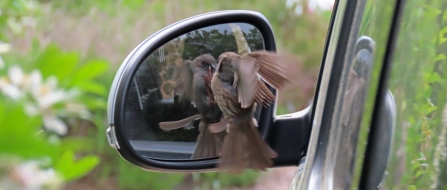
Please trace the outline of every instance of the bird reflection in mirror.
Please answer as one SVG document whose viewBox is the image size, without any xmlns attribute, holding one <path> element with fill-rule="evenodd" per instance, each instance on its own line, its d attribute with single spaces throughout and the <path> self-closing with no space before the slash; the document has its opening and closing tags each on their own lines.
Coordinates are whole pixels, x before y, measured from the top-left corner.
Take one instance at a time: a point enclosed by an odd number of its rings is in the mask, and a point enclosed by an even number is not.
<svg viewBox="0 0 447 190">
<path fill-rule="evenodd" d="M 216 61 L 214 57 L 209 54 L 205 54 L 199 56 L 192 61 L 186 60 L 183 65 L 181 65 L 174 70 L 174 79 L 176 83 L 175 94 L 179 96 L 180 101 L 191 101 L 200 113 L 178 121 L 162 122 L 159 125 L 162 130 L 171 130 L 192 126 L 192 122 L 195 120 L 200 120 L 199 125 L 199 129 L 200 133 L 197 138 L 195 149 L 190 159 L 193 159 L 215 157 L 219 156 L 219 154 L 225 133 L 211 133 L 208 129 L 208 124 L 219 122 L 222 116 L 222 113 L 217 104 L 213 101 L 213 97 L 210 84 L 213 72 L 215 71 L 216 65 Z"/>
<path fill-rule="evenodd" d="M 359 73 L 352 67 L 349 71 L 348 78 L 346 82 L 346 87 L 344 91 L 342 108 L 341 109 L 341 125 L 340 132 L 345 137 L 341 139 L 341 144 L 336 157 L 336 166 L 334 170 L 336 178 L 334 186 L 343 189 L 349 186 L 354 170 L 354 160 L 357 143 L 357 137 L 360 131 L 361 122 L 366 94 L 367 86 L 366 77 L 368 73 Z M 361 65 L 366 66 L 366 64 L 356 57 L 353 64 L 357 66 Z"/>
<path fill-rule="evenodd" d="M 225 52 L 219 56 L 217 69 L 213 75 L 211 83 L 211 88 L 213 92 L 215 101 L 223 113 L 224 118 L 220 122 L 209 125 L 209 130 L 213 133 L 219 133 L 223 132 L 227 133 L 223 142 L 220 159 L 218 164 L 219 168 L 228 172 L 238 174 L 247 168 L 258 170 L 264 170 L 273 165 L 272 158 L 277 157 L 277 153 L 263 140 L 257 129 L 258 125 L 253 115 L 257 105 L 268 106 L 274 102 L 275 96 L 261 79 L 262 79 L 276 89 L 281 90 L 288 86 L 297 82 L 297 76 L 299 76 L 301 61 L 297 56 L 286 54 L 281 54 L 265 51 L 255 51 L 242 56 L 233 52 Z"/>
</svg>

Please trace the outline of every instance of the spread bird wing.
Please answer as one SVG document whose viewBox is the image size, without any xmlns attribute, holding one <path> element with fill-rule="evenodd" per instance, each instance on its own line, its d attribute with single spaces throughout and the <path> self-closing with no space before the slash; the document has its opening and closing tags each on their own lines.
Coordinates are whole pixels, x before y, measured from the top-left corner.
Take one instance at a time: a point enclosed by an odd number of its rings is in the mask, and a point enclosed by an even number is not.
<svg viewBox="0 0 447 190">
<path fill-rule="evenodd" d="M 285 88 L 292 84 L 296 83 L 299 75 L 301 74 L 300 65 L 301 67 L 301 60 L 296 56 L 291 54 L 270 52 L 263 50 L 259 51 L 253 52 L 247 55 L 247 59 L 250 58 L 255 60 L 255 64 L 258 65 L 259 69 L 258 73 L 263 80 L 269 84 L 274 88 L 280 90 Z"/>
<path fill-rule="evenodd" d="M 231 60 L 232 67 L 236 69 L 236 72 L 234 72 L 234 84 L 233 86 L 237 87 L 238 95 L 238 100 L 242 108 L 250 107 L 253 103 L 256 97 L 258 92 L 258 88 L 260 85 L 259 78 L 257 74 L 259 67 L 255 62 L 255 60 L 250 58 L 232 57 Z"/>
<path fill-rule="evenodd" d="M 242 108 L 246 108 L 250 106 L 255 102 L 264 106 L 269 105 L 275 101 L 275 95 L 270 90 L 264 82 L 259 79 L 261 78 L 273 87 L 280 90 L 296 82 L 301 72 L 300 68 L 301 64 L 301 60 L 296 56 L 283 53 L 279 54 L 262 50 L 260 51 L 253 52 L 244 57 L 238 56 L 227 56 L 226 58 L 230 59 L 231 67 L 235 70 L 234 77 L 233 87 L 236 87 L 238 92 L 238 100 Z"/>
<path fill-rule="evenodd" d="M 193 94 L 194 92 L 192 87 L 193 81 L 192 83 L 193 77 L 193 72 L 190 68 L 190 64 L 192 64 L 192 62 L 188 60 L 186 60 L 182 65 L 178 66 L 175 67 L 174 74 L 173 76 L 176 83 L 175 91 L 175 95 L 179 96 L 181 100 L 192 100 Z"/>
<path fill-rule="evenodd" d="M 239 73 L 237 84 L 238 85 L 239 101 L 243 108 L 250 106 L 254 102 L 264 106 L 269 105 L 276 99 L 274 95 L 263 81 L 259 80 L 259 77 L 276 89 L 281 90 L 294 83 L 297 82 L 301 71 L 299 68 L 301 65 L 301 60 L 296 56 L 290 54 L 282 53 L 279 54 L 262 50 L 253 52 L 242 58 L 233 59 L 233 63 L 234 67 L 238 68 L 238 75 Z"/>
</svg>

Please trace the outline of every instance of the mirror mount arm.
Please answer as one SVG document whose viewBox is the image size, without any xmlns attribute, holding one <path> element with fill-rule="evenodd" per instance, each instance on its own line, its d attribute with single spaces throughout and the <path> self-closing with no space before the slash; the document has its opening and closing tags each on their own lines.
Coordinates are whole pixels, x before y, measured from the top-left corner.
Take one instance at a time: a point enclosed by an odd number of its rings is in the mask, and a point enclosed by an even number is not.
<svg viewBox="0 0 447 190">
<path fill-rule="evenodd" d="M 277 166 L 298 165 L 301 158 L 305 156 L 310 137 L 310 120 L 312 104 L 305 109 L 301 111 L 285 115 L 281 115 L 274 117 L 273 123 L 271 127 L 269 127 L 267 135 L 265 138 L 271 147 L 277 152 L 279 156 L 274 159 L 275 164 L 273 165 Z"/>
</svg>

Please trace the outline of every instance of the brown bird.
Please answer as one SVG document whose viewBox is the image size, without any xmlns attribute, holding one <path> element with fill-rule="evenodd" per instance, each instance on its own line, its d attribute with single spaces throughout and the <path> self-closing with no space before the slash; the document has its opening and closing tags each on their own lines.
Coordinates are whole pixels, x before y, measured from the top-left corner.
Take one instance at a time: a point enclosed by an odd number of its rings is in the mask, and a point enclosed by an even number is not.
<svg viewBox="0 0 447 190">
<path fill-rule="evenodd" d="M 277 153 L 263 140 L 257 129 L 258 126 L 253 114 L 257 105 L 267 106 L 274 102 L 275 96 L 261 79 L 261 78 L 273 87 L 277 89 L 282 89 L 295 82 L 298 74 L 299 59 L 294 56 L 272 53 L 265 51 L 258 51 L 250 53 L 244 57 L 232 52 L 227 52 L 220 55 L 218 59 L 218 65 L 212 79 L 211 87 L 216 101 L 223 113 L 224 117 L 219 123 L 211 124 L 208 129 L 213 133 L 225 131 L 228 133 L 225 137 L 222 147 L 219 168 L 230 173 L 240 173 L 246 168 L 251 168 L 257 170 L 264 170 L 273 164 L 272 158 L 277 157 Z"/>
<path fill-rule="evenodd" d="M 209 54 L 206 54 L 199 56 L 192 61 L 186 60 L 184 64 L 177 68 L 174 73 L 174 78 L 176 82 L 175 94 L 178 95 L 181 100 L 192 101 L 195 106 L 198 110 L 199 114 L 178 121 L 162 122 L 158 125 L 165 130 L 171 130 L 180 128 L 191 124 L 192 121 L 200 119 L 199 128 L 200 133 L 197 138 L 195 151 L 191 157 L 191 159 L 215 157 L 219 156 L 219 154 L 225 133 L 212 134 L 208 129 L 208 124 L 219 122 L 222 116 L 222 113 L 217 105 L 213 100 L 213 96 L 210 85 L 212 76 L 215 70 L 216 64 L 215 58 Z"/>
</svg>

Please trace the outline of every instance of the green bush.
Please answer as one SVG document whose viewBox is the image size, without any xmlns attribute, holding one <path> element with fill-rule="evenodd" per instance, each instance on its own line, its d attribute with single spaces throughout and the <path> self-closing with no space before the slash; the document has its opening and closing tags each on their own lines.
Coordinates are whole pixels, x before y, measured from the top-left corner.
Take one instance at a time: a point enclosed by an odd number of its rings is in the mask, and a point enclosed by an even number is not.
<svg viewBox="0 0 447 190">
<path fill-rule="evenodd" d="M 8 0 L 0 3 L 0 46 L 0 121 L 1 125 L 0 130 L 0 154 L 2 158 L 0 177 L 0 188 L 57 188 L 65 182 L 76 180 L 90 172 L 99 162 L 99 157 L 94 155 L 79 154 L 81 151 L 74 152 L 62 137 L 68 133 L 67 123 L 76 118 L 83 119 L 91 119 L 91 114 L 86 110 L 105 109 L 105 99 L 99 99 L 93 95 L 106 95 L 105 87 L 94 82 L 95 78 L 103 73 L 108 66 L 108 62 L 94 61 L 79 65 L 79 56 L 75 53 L 63 52 L 56 46 L 50 46 L 42 52 L 36 44 L 27 56 L 15 54 L 8 42 L 10 35 L 21 35 L 26 27 L 32 26 L 34 14 L 38 11 L 38 5 L 35 1 L 15 0 Z"/>
</svg>

